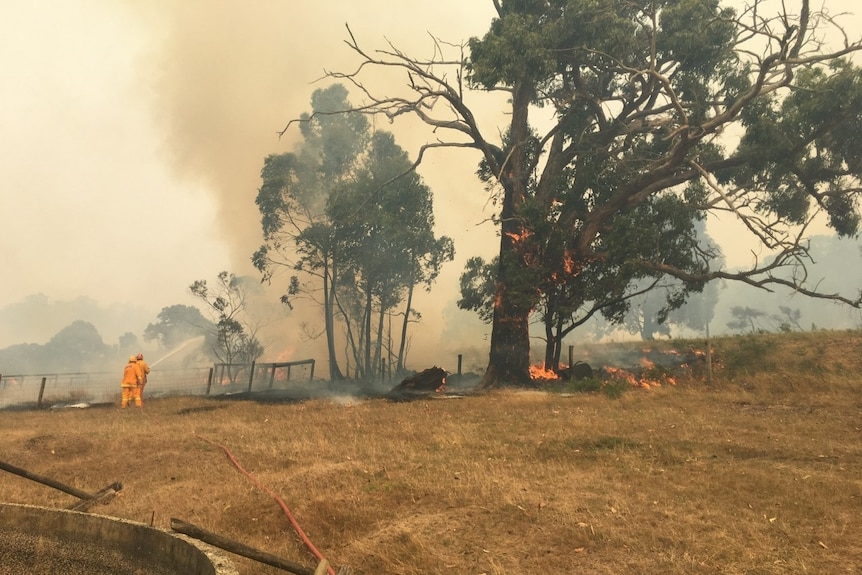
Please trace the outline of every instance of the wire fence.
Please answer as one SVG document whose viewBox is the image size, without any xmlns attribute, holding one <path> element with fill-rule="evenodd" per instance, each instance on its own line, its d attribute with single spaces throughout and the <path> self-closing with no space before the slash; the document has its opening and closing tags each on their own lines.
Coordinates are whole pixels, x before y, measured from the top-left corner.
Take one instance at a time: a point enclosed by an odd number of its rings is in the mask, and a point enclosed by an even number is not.
<svg viewBox="0 0 862 575">
<path fill-rule="evenodd" d="M 217 364 L 212 367 L 173 369 L 153 369 L 149 375 L 145 390 L 145 398 L 191 395 L 195 396 L 221 395 L 272 390 L 288 390 L 304 383 L 313 382 L 315 359 L 290 362 L 247 364 Z M 0 375 L 0 409 L 15 407 L 33 407 L 37 408 L 83 404 L 119 403 L 121 395 L 121 373 L 112 372 L 76 373 L 29 374 Z"/>
</svg>

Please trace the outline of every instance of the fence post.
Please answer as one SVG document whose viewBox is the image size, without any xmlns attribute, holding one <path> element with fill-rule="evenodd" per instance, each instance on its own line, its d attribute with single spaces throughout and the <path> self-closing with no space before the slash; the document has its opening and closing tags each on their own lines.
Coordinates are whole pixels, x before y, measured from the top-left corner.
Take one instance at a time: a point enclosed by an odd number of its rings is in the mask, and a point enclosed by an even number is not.
<svg viewBox="0 0 862 575">
<path fill-rule="evenodd" d="M 569 345 L 568 348 L 568 362 L 570 369 L 573 365 L 573 345 Z"/>
<path fill-rule="evenodd" d="M 315 360 L 312 359 L 311 362 L 311 367 L 309 381 L 313 381 L 314 376 Z"/>
<path fill-rule="evenodd" d="M 713 382 L 712 377 L 712 352 L 710 336 L 709 329 L 709 324 L 707 321 L 706 328 L 706 364 L 707 384 L 711 386 Z"/>
<path fill-rule="evenodd" d="M 462 361 L 463 357 L 462 354 L 458 354 L 457 359 L 457 375 L 461 376 L 462 374 Z"/>
<path fill-rule="evenodd" d="M 208 375 L 206 391 L 206 395 L 209 396 L 213 379 L 214 372 L 214 368 L 210 366 Z"/>
<path fill-rule="evenodd" d="M 47 377 L 42 377 L 40 389 L 38 397 L 37 408 L 41 410 L 42 404 L 43 396 Z"/>
<path fill-rule="evenodd" d="M 252 361 L 251 363 L 249 380 L 248 387 L 248 392 L 251 392 L 253 383 L 255 368 L 255 361 Z"/>
</svg>

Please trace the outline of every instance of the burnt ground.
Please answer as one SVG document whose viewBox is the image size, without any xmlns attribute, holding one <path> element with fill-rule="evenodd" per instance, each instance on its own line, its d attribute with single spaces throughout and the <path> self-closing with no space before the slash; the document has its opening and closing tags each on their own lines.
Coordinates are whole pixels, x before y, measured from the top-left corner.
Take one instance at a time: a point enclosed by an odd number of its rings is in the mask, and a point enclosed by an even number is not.
<svg viewBox="0 0 862 575">
<path fill-rule="evenodd" d="M 333 399 L 341 401 L 378 398 L 392 401 L 407 401 L 437 397 L 449 397 L 476 394 L 482 375 L 477 373 L 451 374 L 435 365 L 401 379 L 368 381 L 356 380 L 337 382 L 321 380 L 291 382 L 289 387 L 224 393 L 208 396 L 218 400 L 247 400 L 265 403 L 292 403 L 315 399 Z M 702 373 L 706 355 L 700 350 L 657 350 L 643 347 L 622 351 L 618 350 L 586 358 L 560 370 L 555 377 L 536 377 L 526 388 L 551 391 L 566 391 L 573 381 L 585 380 L 597 389 L 605 382 L 614 382 L 639 387 L 648 387 L 670 383 L 680 376 Z M 22 403 L 4 409 L 15 410 L 36 410 L 36 403 Z M 87 403 L 85 407 L 115 407 L 110 403 Z M 76 404 L 50 406 L 53 408 L 75 408 Z M 593 388 L 584 387 L 580 390 L 588 390 Z"/>
</svg>

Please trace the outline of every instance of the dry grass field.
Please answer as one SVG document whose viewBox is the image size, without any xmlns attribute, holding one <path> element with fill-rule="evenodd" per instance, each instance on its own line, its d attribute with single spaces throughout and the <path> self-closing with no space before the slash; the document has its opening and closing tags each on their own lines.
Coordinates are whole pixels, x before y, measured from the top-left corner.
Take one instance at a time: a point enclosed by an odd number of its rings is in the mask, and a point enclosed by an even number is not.
<svg viewBox="0 0 862 575">
<path fill-rule="evenodd" d="M 92 493 L 118 480 L 124 484 L 119 496 L 91 511 L 168 528 L 173 517 L 313 569 L 317 563 L 273 495 L 281 498 L 314 546 L 335 566 L 356 575 L 513 574 L 820 574 L 861 573 L 862 549 L 862 332 L 815 332 L 715 339 L 716 366 L 710 384 L 699 370 L 661 387 L 631 388 L 618 395 L 601 391 L 566 393 L 555 390 L 504 390 L 474 396 L 393 402 L 382 399 L 321 399 L 281 404 L 196 398 L 170 398 L 148 401 L 143 412 L 112 407 L 0 412 L 0 460 Z M 75 497 L 0 470 L 0 500 L 64 508 Z M 242 575 L 284 572 L 229 553 Z M 691 347 L 698 342 L 662 342 L 661 347 Z M 227 455 L 228 451 L 251 476 L 243 474 Z"/>
</svg>

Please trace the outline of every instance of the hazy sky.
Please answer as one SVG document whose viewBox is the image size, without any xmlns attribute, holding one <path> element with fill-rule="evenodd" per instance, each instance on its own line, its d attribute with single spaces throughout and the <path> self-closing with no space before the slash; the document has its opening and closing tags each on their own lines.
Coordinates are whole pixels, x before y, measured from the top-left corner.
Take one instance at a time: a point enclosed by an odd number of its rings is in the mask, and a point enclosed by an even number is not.
<svg viewBox="0 0 862 575">
<path fill-rule="evenodd" d="M 213 278 L 221 270 L 252 274 L 248 258 L 261 242 L 255 201 L 263 157 L 290 149 L 291 137 L 278 141 L 276 131 L 309 107 L 309 99 L 325 69 L 349 70 L 352 55 L 344 44 L 346 22 L 365 46 L 382 47 L 385 38 L 415 56 L 431 55 L 428 31 L 453 42 L 484 33 L 494 12 L 490 0 L 439 0 L 434 2 L 375 0 L 333 0 L 317 3 L 292 0 L 33 0 L 0 3 L 0 250 L 3 256 L 0 308 L 39 291 L 56 300 L 87 296 L 108 304 L 131 302 L 154 310 L 177 303 L 192 303 L 186 287 L 196 279 Z M 421 172 L 436 195 L 437 233 L 454 237 L 458 259 L 447 267 L 434 291 L 437 303 L 456 300 L 457 278 L 468 256 L 493 254 L 496 244 L 493 227 L 483 223 L 492 213 L 474 173 L 478 157 L 464 151 L 430 156 Z M 733 244 L 733 228 L 710 228 L 733 263 L 747 248 Z M 399 144 L 412 153 L 426 134 L 397 134 Z M 831 13 L 854 10 L 854 0 L 826 0 Z M 861 34 L 860 18 L 852 18 L 852 37 Z M 428 302 L 436 318 L 445 304 Z"/>
<path fill-rule="evenodd" d="M 490 2 L 437 1 L 433 15 L 410 23 L 419 7 L 427 12 L 427 3 L 340 0 L 323 3 L 276 1 L 167 1 L 68 0 L 63 2 L 37 1 L 0 4 L 0 67 L 4 76 L 0 89 L 0 207 L 4 281 L 0 285 L 0 307 L 37 291 L 56 299 L 86 295 L 104 302 L 137 302 L 157 309 L 187 299 L 186 288 L 196 278 L 213 278 L 220 269 L 250 273 L 249 257 L 261 240 L 255 201 L 264 156 L 289 149 L 290 138 L 280 142 L 275 133 L 309 106 L 310 97 L 324 71 L 345 65 L 351 55 L 343 43 L 347 21 L 361 38 L 378 45 L 387 37 L 411 50 L 431 48 L 426 32 L 433 29 L 452 41 L 483 32 L 493 11 Z M 490 215 L 481 213 L 485 199 L 480 188 L 467 212 L 460 208 L 454 225 L 469 229 Z M 437 190 L 440 209 L 463 202 L 467 194 Z M 471 176 L 476 158 L 461 163 L 461 180 L 477 187 Z M 440 215 L 441 233 L 454 233 L 445 229 L 446 219 Z M 447 182 L 444 175 L 431 185 Z"/>
</svg>

